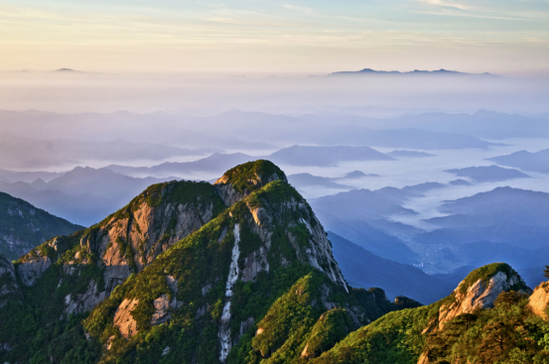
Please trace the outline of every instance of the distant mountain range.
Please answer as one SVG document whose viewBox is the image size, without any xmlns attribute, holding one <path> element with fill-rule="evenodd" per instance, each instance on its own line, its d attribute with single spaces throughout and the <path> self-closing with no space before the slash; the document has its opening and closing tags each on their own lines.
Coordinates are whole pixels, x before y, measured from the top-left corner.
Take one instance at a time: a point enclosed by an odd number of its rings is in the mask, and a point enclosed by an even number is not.
<svg viewBox="0 0 550 364">
<path fill-rule="evenodd" d="M 451 75 L 474 76 L 486 76 L 501 77 L 503 76 L 491 74 L 487 72 L 479 74 L 468 73 L 450 70 L 443 69 L 435 70 L 416 70 L 404 72 L 396 71 L 375 70 L 370 68 L 365 68 L 357 71 L 340 71 L 331 73 L 329 76 L 340 75 L 370 75 L 374 74 L 379 75 Z"/>
</svg>

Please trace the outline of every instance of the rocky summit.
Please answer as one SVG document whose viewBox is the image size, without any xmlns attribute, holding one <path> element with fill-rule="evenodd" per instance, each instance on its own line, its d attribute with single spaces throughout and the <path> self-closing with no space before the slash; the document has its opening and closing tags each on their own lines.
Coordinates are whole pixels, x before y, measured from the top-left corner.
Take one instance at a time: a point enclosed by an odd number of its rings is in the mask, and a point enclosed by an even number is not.
<svg viewBox="0 0 550 364">
<path fill-rule="evenodd" d="M 505 264 L 489 265 L 472 272 L 450 296 L 427 307 L 405 297 L 399 297 L 391 304 L 381 288 L 355 289 L 345 281 L 324 229 L 307 202 L 289 183 L 284 173 L 271 162 L 260 160 L 238 166 L 228 171 L 214 183 L 178 181 L 152 185 L 123 208 L 92 227 L 52 239 L 33 249 L 13 263 L 0 255 L 0 363 L 198 363 L 413 363 L 458 362 L 475 354 L 484 358 L 516 358 L 520 354 L 532 361 L 543 356 L 538 342 L 548 342 L 547 313 L 548 300 L 544 301 L 544 289 L 535 297 L 512 268 Z M 476 327 L 480 343 L 491 344 L 482 337 L 505 312 L 512 312 L 503 322 L 522 322 L 523 335 L 532 339 L 505 344 L 504 349 L 486 355 L 484 347 L 464 343 L 471 335 L 468 327 Z"/>
</svg>

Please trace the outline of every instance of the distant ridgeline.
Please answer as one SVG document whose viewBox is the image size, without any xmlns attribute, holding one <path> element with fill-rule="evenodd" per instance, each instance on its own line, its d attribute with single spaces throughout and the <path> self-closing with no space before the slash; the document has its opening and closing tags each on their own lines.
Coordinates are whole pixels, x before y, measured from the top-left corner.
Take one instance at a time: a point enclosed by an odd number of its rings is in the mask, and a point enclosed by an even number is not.
<svg viewBox="0 0 550 364">
<path fill-rule="evenodd" d="M 475 74 L 456 71 L 443 69 L 429 71 L 427 70 L 416 70 L 404 72 L 396 71 L 375 70 L 370 68 L 366 68 L 361 70 L 355 71 L 344 71 L 334 72 L 328 75 L 330 76 L 353 75 L 448 75 L 485 76 L 492 76 L 503 77 L 501 76 L 492 74 L 487 72 L 479 74 Z"/>
<path fill-rule="evenodd" d="M 30 250 L 57 235 L 63 235 L 70 234 L 84 227 L 73 224 L 66 220 L 52 215 L 47 212 L 32 205 L 23 200 L 11 196 L 5 193 L 0 192 L 0 221 L 3 221 L 0 225 L 0 254 L 4 254 L 9 259 L 16 259 Z"/>
<path fill-rule="evenodd" d="M 238 166 L 228 171 L 212 185 L 204 182 L 171 182 L 152 185 L 123 208 L 92 227 L 52 239 L 33 249 L 14 263 L 0 256 L 0 362 L 17 363 L 409 363 L 480 362 L 548 362 L 548 283 L 541 284 L 532 295 L 519 276 L 507 264 L 495 264 L 480 268 L 470 274 L 450 296 L 427 307 L 405 297 L 397 297 L 393 304 L 379 287 L 367 290 L 351 288 L 344 279 L 324 230 L 309 205 L 288 182 L 284 173 L 271 162 L 260 160 Z"/>
</svg>

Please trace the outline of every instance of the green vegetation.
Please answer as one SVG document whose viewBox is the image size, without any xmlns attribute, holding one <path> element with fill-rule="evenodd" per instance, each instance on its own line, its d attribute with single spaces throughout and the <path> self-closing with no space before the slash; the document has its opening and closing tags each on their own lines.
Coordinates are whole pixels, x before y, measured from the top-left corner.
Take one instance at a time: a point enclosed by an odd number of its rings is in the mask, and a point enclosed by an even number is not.
<svg viewBox="0 0 550 364">
<path fill-rule="evenodd" d="M 530 363 L 537 364 L 548 363 L 548 322 L 533 314 L 526 306 L 528 299 L 526 295 L 515 291 L 501 293 L 495 302 L 495 308 L 486 310 L 478 310 L 471 314 L 464 314 L 445 324 L 444 328 L 432 334 L 427 335 L 425 350 L 430 363 Z"/>
<path fill-rule="evenodd" d="M 229 364 L 273 364 L 338 363 L 415 364 L 423 353 L 431 363 L 548 363 L 548 324 L 533 314 L 526 306 L 527 298 L 522 294 L 511 292 L 500 295 L 494 308 L 459 316 L 438 330 L 439 308 L 454 296 L 420 308 L 418 302 L 399 296 L 395 304 L 389 303 L 382 289 L 346 289 L 308 263 L 306 251 L 313 237 L 307 225 L 315 227 L 316 219 L 307 202 L 287 183 L 283 173 L 269 161 L 258 161 L 239 166 L 227 172 L 228 181 L 240 192 L 249 191 L 250 195 L 226 209 L 214 187 L 206 183 L 175 182 L 153 185 L 124 208 L 91 228 L 44 243 L 16 262 L 16 266 L 40 257 L 49 257 L 52 264 L 32 287 L 21 285 L 21 297 L 9 301 L 0 311 L 0 343 L 8 343 L 13 350 L 0 349 L 0 362 L 41 363 L 104 363 L 131 364 L 219 363 L 220 328 L 228 328 L 232 347 L 227 360 Z M 204 211 L 214 210 L 211 221 L 202 221 L 202 227 L 165 250 L 139 273 L 134 261 L 146 262 L 146 250 L 154 250 L 175 236 L 178 219 L 173 215 L 155 214 L 150 231 L 133 230 L 134 214 L 143 205 L 163 211 L 170 202 L 184 205 L 200 217 Z M 133 266 L 133 273 L 90 312 L 74 315 L 67 312 L 67 302 L 75 302 L 97 285 L 95 292 L 105 291 L 105 268 L 101 259 L 100 244 L 107 244 L 106 233 L 117 231 L 108 244 Z M 480 268 L 467 277 L 461 291 L 480 279 L 485 283 L 501 270 L 509 276 L 515 273 L 508 265 L 500 263 Z M 123 302 L 136 302 L 128 318 L 136 322 L 137 334 L 131 337 L 114 325 L 115 314 Z M 228 294 L 227 285 L 238 224 L 240 237 L 238 266 L 241 272 L 248 268 L 248 281 L 237 280 Z M 163 311 L 155 308 L 155 300 L 165 296 L 170 307 Z M 164 323 L 152 325 L 153 315 L 166 318 Z M 230 321 L 222 321 L 223 308 L 229 308 Z M 251 258 L 261 262 L 260 268 L 251 271 Z M 0 284 L 10 283 L 6 276 L 1 276 Z M 325 270 L 330 262 L 318 261 Z M 158 234 L 152 239 L 148 234 L 151 230 Z"/>
<path fill-rule="evenodd" d="M 345 309 L 339 308 L 335 308 L 324 313 L 318 320 L 313 327 L 309 338 L 307 341 L 307 345 L 301 357 L 313 358 L 330 349 L 338 342 L 346 337 L 355 327 L 349 314 Z"/>
<path fill-rule="evenodd" d="M 469 288 L 476 282 L 481 279 L 484 286 L 489 282 L 489 280 L 499 272 L 505 273 L 507 277 L 514 275 L 520 276 L 507 264 L 505 263 L 493 263 L 481 267 L 472 271 L 463 281 L 459 287 L 459 291 L 461 294 L 465 294 Z M 513 287 L 512 289 L 517 290 L 523 289 L 523 290 L 527 291 L 528 289 L 524 282 L 520 282 L 517 287 Z"/>
<path fill-rule="evenodd" d="M 81 322 L 87 314 L 74 315 L 64 313 L 65 301 L 67 296 L 73 296 L 84 293 L 92 281 L 98 286 L 98 290 L 103 290 L 103 269 L 96 265 L 76 265 L 72 273 L 68 271 L 64 272 L 63 265 L 59 263 L 51 266 L 33 287 L 27 287 L 18 282 L 21 288 L 23 296 L 16 300 L 9 301 L 0 311 L 0 342 L 9 343 L 14 347 L 11 351 L 0 350 L 0 362 L 49 363 L 51 358 L 59 363 L 95 363 L 100 352 L 100 346 L 95 342 L 86 340 Z"/>
<path fill-rule="evenodd" d="M 342 363 L 375 363 L 379 364 L 402 363 L 417 363 L 420 355 L 425 355 L 428 363 L 470 363 L 474 364 L 491 363 L 548 363 L 548 322 L 535 315 L 526 305 L 528 301 L 527 295 L 513 290 L 501 293 L 495 302 L 495 307 L 491 309 L 479 309 L 472 313 L 459 315 L 438 330 L 439 307 L 447 304 L 451 296 L 428 306 L 406 309 L 389 313 L 372 323 L 350 334 L 333 348 L 310 362 L 315 364 Z M 515 272 L 506 264 L 499 263 L 489 265 L 473 271 L 466 280 L 465 287 L 481 279 L 486 282 L 501 270 L 510 275 Z"/>
<path fill-rule="evenodd" d="M 240 193 L 244 193 L 246 191 L 250 192 L 262 187 L 268 183 L 278 179 L 281 180 L 286 181 L 286 176 L 276 165 L 269 161 L 265 160 L 257 160 L 257 161 L 245 163 L 231 169 L 223 175 L 228 179 L 225 183 L 232 184 L 234 189 Z"/>
<path fill-rule="evenodd" d="M 416 364 L 424 346 L 425 339 L 421 332 L 428 326 L 428 322 L 438 315 L 439 304 L 434 304 L 411 309 L 406 309 L 388 313 L 376 321 L 353 332 L 337 344 L 330 350 L 322 354 L 319 358 L 313 359 L 310 363 L 321 364 L 345 363 L 390 364 Z"/>
</svg>

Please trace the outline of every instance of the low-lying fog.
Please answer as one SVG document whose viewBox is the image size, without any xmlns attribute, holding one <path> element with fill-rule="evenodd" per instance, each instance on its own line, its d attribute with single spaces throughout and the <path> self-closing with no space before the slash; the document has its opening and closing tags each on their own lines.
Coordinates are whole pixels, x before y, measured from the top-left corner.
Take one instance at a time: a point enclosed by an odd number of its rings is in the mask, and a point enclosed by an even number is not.
<svg viewBox="0 0 550 364">
<path fill-rule="evenodd" d="M 148 74 L 107 74 L 82 72 L 78 71 L 28 72 L 3 72 L 0 82 L 0 110 L 23 110 L 32 109 L 65 113 L 95 112 L 106 113 L 122 110 L 144 113 L 156 112 L 160 110 L 202 116 L 206 116 L 233 109 L 289 114 L 318 113 L 361 114 L 367 116 L 393 116 L 409 113 L 443 110 L 454 112 L 474 112 L 481 109 L 532 114 L 548 112 L 548 76 L 544 75 L 528 77 L 492 75 L 378 74 L 323 75 L 319 74 L 254 74 L 250 75 L 228 74 L 205 75 L 189 74 L 164 74 L 152 72 Z"/>
<path fill-rule="evenodd" d="M 45 73 L 33 72 L 4 73 L 0 85 L 0 160 L 0 189 L 77 224 L 91 225 L 121 207 L 150 184 L 175 179 L 213 181 L 235 165 L 260 158 L 269 159 L 281 167 L 301 194 L 309 200 L 326 228 L 384 257 L 421 267 L 427 272 L 447 272 L 463 265 L 482 264 L 449 242 L 476 239 L 462 231 L 476 224 L 475 212 L 460 218 L 444 201 L 474 196 L 470 203 L 490 198 L 496 210 L 483 216 L 478 239 L 503 242 L 497 225 L 499 209 L 512 211 L 504 222 L 536 237 L 531 247 L 516 239 L 505 243 L 528 250 L 548 241 L 544 218 L 532 226 L 513 213 L 516 199 L 531 204 L 533 199 L 548 207 L 548 77 L 516 78 L 491 75 L 349 75 L 343 76 L 309 75 L 215 75 L 111 75 L 66 71 Z M 416 255 L 402 258 L 398 250 L 391 254 L 364 240 L 372 232 L 401 239 Z M 432 244 L 431 232 L 447 236 L 449 243 Z M 534 195 L 498 187 L 543 192 Z M 457 257 L 445 261 L 450 251 Z M 510 256 L 520 254 L 511 248 Z"/>
</svg>

